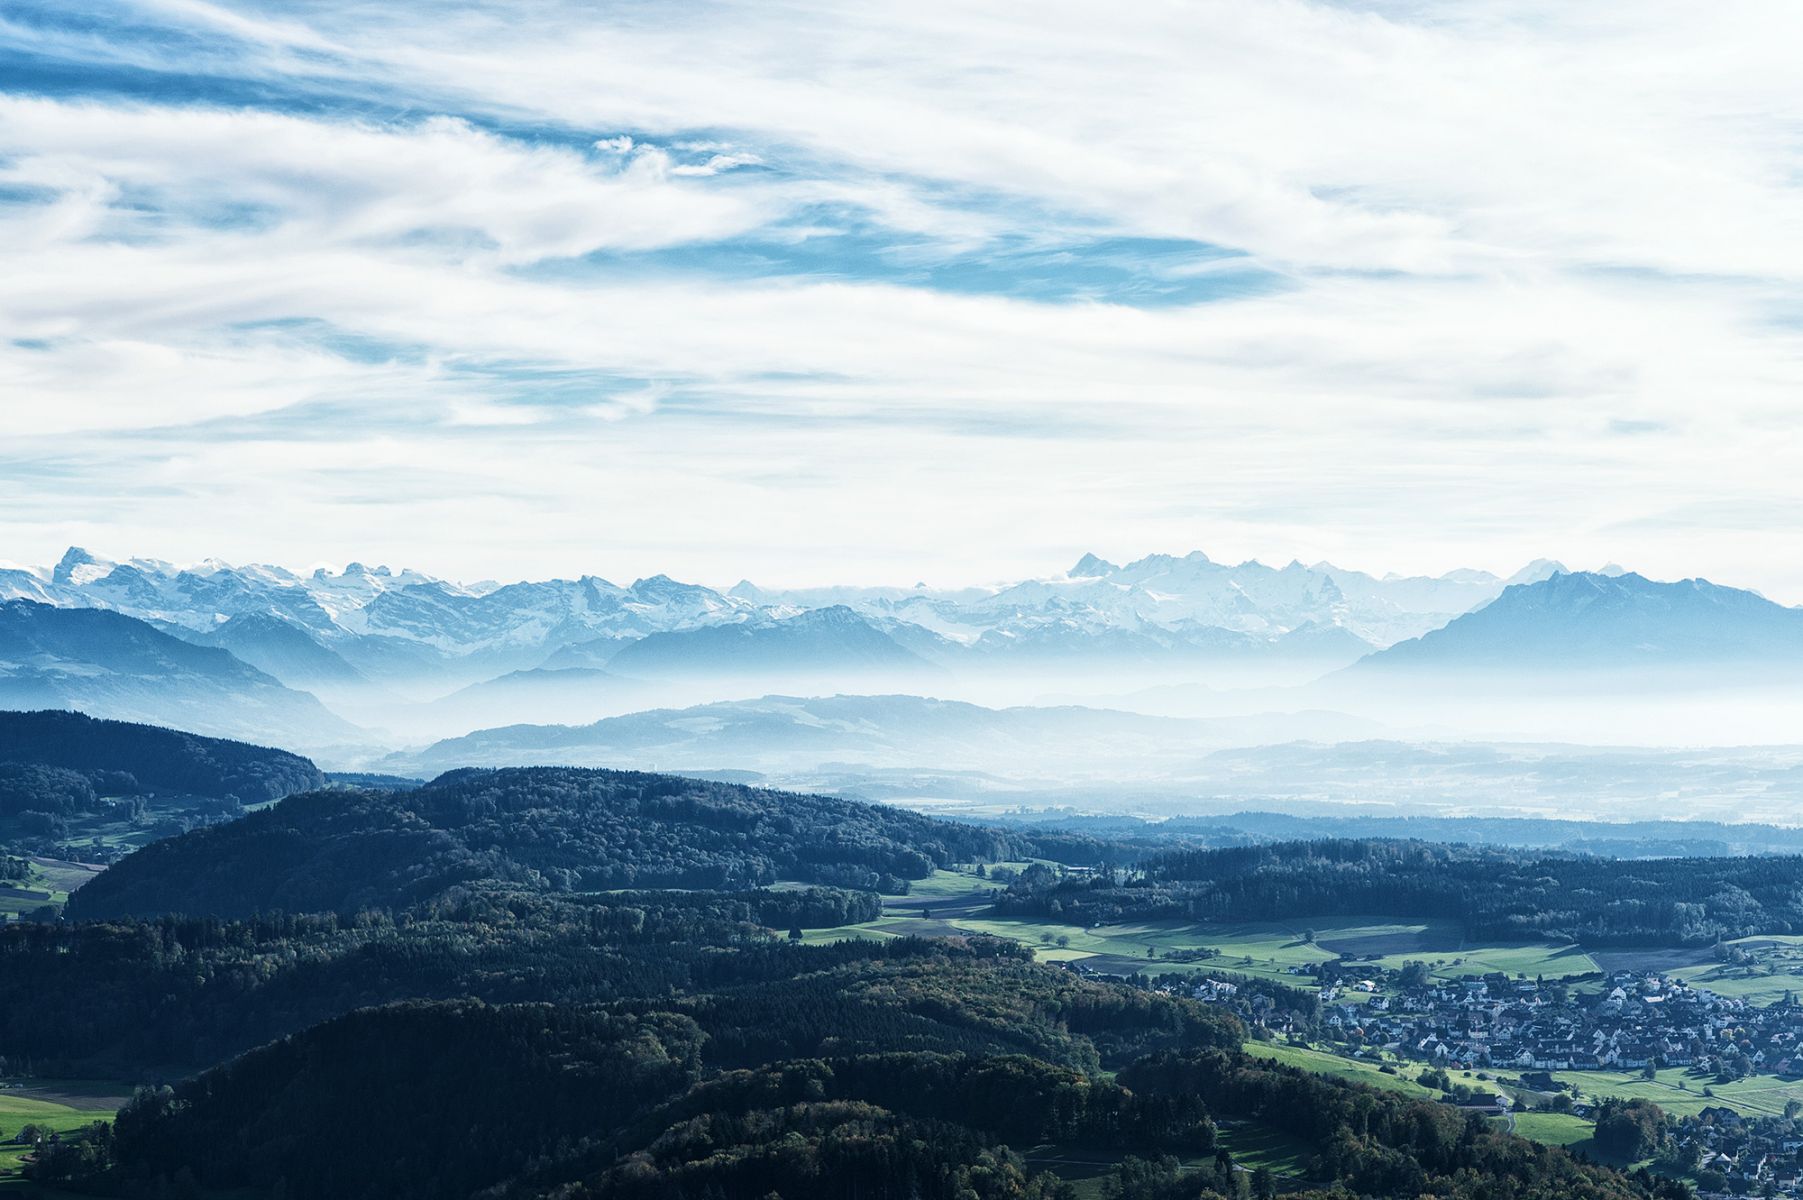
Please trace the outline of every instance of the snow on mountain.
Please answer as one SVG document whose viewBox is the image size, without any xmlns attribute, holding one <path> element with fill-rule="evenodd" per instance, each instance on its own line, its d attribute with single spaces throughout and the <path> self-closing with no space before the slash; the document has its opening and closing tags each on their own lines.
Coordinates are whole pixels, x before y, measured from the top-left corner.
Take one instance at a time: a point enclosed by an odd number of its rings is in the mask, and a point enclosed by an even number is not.
<svg viewBox="0 0 1803 1200">
<path fill-rule="evenodd" d="M 1501 591 L 1501 581 L 1479 572 L 1466 579 L 1377 578 L 1323 564 L 1308 568 L 1296 561 L 1277 569 L 1255 561 L 1233 565 L 1216 563 L 1199 551 L 1182 556 L 1154 555 L 1120 566 L 1088 553 L 1063 576 L 1022 582 L 950 609 L 925 597 L 890 607 L 897 617 L 928 607 L 944 624 L 935 631 L 949 637 L 990 632 L 1032 637 L 1034 625 L 1057 623 L 1096 631 L 1177 631 L 1186 627 L 1228 630 L 1270 642 L 1304 626 L 1340 627 L 1364 643 L 1380 646 L 1426 631 L 1492 599 Z"/>
<path fill-rule="evenodd" d="M 184 567 L 149 559 L 113 561 L 73 547 L 52 568 L 0 567 L 0 598 L 115 611 L 206 639 L 225 627 L 285 639 L 286 654 L 310 654 L 292 629 L 379 684 L 442 679 L 442 689 L 520 669 L 604 666 L 625 647 L 649 637 L 740 625 L 761 628 L 803 615 L 841 610 L 905 654 L 943 667 L 984 670 L 1011 663 L 1117 660 L 1117 664 L 1281 660 L 1341 665 L 1370 650 L 1423 634 L 1496 598 L 1506 582 L 1486 572 L 1460 571 L 1436 578 L 1368 575 L 1323 564 L 1216 563 L 1204 554 L 1152 555 L 1122 565 L 1086 554 L 1067 573 L 993 588 L 861 587 L 766 589 L 745 581 L 725 592 L 655 574 L 622 587 L 598 576 L 466 585 L 407 570 L 353 562 L 337 572 L 323 568 L 304 574 L 269 565 L 234 565 L 215 559 Z M 1543 578 L 1564 568 L 1539 561 L 1514 578 Z M 802 654 L 804 641 L 790 636 L 782 644 Z M 275 618 L 281 625 L 244 624 L 250 618 Z"/>
</svg>

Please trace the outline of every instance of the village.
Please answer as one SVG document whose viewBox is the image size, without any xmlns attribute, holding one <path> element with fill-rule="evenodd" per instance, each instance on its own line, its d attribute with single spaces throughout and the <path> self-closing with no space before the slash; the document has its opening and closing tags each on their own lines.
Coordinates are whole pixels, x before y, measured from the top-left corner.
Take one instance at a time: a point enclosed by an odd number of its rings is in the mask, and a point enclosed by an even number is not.
<svg viewBox="0 0 1803 1200">
<path fill-rule="evenodd" d="M 1600 986 L 1489 975 L 1455 980 L 1427 978 L 1407 968 L 1377 977 L 1331 975 L 1320 988 L 1322 1036 L 1356 1053 L 1370 1047 L 1437 1065 L 1545 1071 L 1634 1070 L 1679 1067 L 1732 1081 L 1750 1074 L 1803 1075 L 1803 1059 L 1798 1043 L 1803 1030 L 1803 1010 L 1792 996 L 1768 1006 L 1757 1006 L 1653 973 L 1617 972 L 1604 977 Z"/>
<path fill-rule="evenodd" d="M 1664 1118 L 1646 1156 L 1655 1170 L 1689 1179 L 1707 1200 L 1803 1194 L 1803 1101 L 1788 1099 L 1780 1116 L 1739 1110 L 1728 1102 L 1712 1103 L 1716 1089 L 1755 1076 L 1772 1076 L 1774 1084 L 1803 1077 L 1803 1006 L 1792 995 L 1762 1007 L 1650 972 L 1614 972 L 1600 978 L 1548 981 L 1495 974 L 1461 979 L 1434 978 L 1420 963 L 1390 973 L 1343 960 L 1296 973 L 1316 976 L 1319 1014 L 1298 1012 L 1273 1000 L 1267 989 L 1224 978 L 1188 979 L 1181 987 L 1195 998 L 1232 1007 L 1262 1037 L 1309 1043 L 1396 1074 L 1404 1060 L 1422 1065 L 1424 1079 L 1448 1080 L 1447 1071 L 1470 1071 L 1495 1091 L 1448 1087 L 1449 1098 L 1467 1106 L 1480 1104 L 1499 1117 L 1527 1107 L 1592 1118 L 1601 1099 L 1570 1076 L 1575 1072 L 1637 1072 L 1649 1082 L 1671 1067 L 1683 1071 L 1671 1087 L 1697 1095 L 1698 1111 Z"/>
</svg>

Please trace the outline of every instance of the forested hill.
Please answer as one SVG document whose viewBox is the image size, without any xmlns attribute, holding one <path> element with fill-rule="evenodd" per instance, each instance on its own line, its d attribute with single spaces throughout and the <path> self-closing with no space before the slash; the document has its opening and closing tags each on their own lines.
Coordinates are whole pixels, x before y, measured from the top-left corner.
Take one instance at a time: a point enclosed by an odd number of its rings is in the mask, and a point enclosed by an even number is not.
<svg viewBox="0 0 1803 1200">
<path fill-rule="evenodd" d="M 324 786 L 326 777 L 310 760 L 286 751 L 149 725 L 93 718 L 71 710 L 0 711 L 0 763 L 28 764 L 78 773 L 91 780 L 104 774 L 117 786 L 132 785 L 132 790 L 163 791 L 257 803 Z"/>
<path fill-rule="evenodd" d="M 1087 879 L 1057 879 L 1044 872 L 1031 872 L 1002 896 L 1002 911 L 1047 915 L 1084 925 L 1146 919 L 1275 920 L 1342 912 L 1409 917 L 1452 917 L 1463 921 L 1470 936 L 1518 939 L 1565 936 L 1593 944 L 1702 944 L 1749 935 L 1803 933 L 1803 856 L 1623 860 L 1402 841 L 1336 839 L 1228 849 L 1176 851 L 1148 858 L 1130 879 L 1109 871 Z"/>
<path fill-rule="evenodd" d="M 109 1195 L 196 1194 L 203 1188 L 265 1198 L 299 1196 L 433 1200 L 445 1196 L 560 1197 L 570 1200 L 704 1200 L 715 1197 L 820 1197 L 838 1200 L 1071 1200 L 1073 1190 L 1018 1151 L 1054 1143 L 1089 1155 L 1134 1152 L 1102 1186 L 1118 1200 L 1208 1200 L 1276 1194 L 1268 1171 L 1251 1183 L 1218 1138 L 1218 1122 L 1258 1125 L 1306 1151 L 1310 1180 L 1296 1200 L 1347 1200 L 1355 1196 L 1437 1196 L 1453 1200 L 1680 1200 L 1684 1186 L 1622 1175 L 1510 1135 L 1451 1107 L 1317 1078 L 1241 1055 L 1191 1004 L 1118 990 L 1119 1003 L 1077 1017 L 1149 1035 L 1151 1043 L 1109 1077 L 1035 1056 L 918 1049 L 813 1054 L 798 1046 L 772 1042 L 769 1059 L 745 1069 L 708 1073 L 706 1025 L 681 1011 L 417 1003 L 359 1011 L 263 1048 L 167 1091 L 142 1093 L 118 1118 L 116 1133 L 51 1152 L 39 1177 Z M 1053 1020 L 1046 1009 L 1017 1008 L 1013 975 L 1044 970 L 1004 963 L 995 974 L 960 972 L 945 980 L 941 1012 L 1003 1016 L 1029 1028 Z M 866 1031 L 901 1042 L 904 1027 L 869 1022 Z M 753 1003 L 740 1021 L 764 1015 Z"/>
<path fill-rule="evenodd" d="M 237 917 L 263 912 L 343 912 L 414 904 L 456 883 L 491 879 L 553 893 L 635 887 L 742 888 L 786 879 L 890 891 L 949 863 L 1000 859 L 1035 844 L 1029 836 L 940 820 L 889 807 L 662 775 L 565 768 L 453 771 L 414 791 L 322 791 L 290 797 L 272 809 L 146 847 L 84 887 L 71 904 L 72 918 L 183 914 Z"/>
<path fill-rule="evenodd" d="M 266 801 L 325 785 L 325 776 L 308 760 L 288 752 L 147 725 L 92 718 L 76 712 L 51 710 L 30 712 L 0 711 L 0 845 L 60 857 L 107 860 L 118 852 L 99 842 L 101 831 L 159 837 L 192 825 L 237 815 L 241 805 Z"/>
</svg>

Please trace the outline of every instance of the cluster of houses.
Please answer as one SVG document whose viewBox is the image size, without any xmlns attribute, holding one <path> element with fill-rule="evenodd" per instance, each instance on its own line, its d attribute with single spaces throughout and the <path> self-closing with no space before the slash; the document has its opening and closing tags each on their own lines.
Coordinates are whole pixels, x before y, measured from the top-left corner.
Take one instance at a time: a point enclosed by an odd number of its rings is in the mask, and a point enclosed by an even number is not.
<svg viewBox="0 0 1803 1200">
<path fill-rule="evenodd" d="M 1793 997 L 1760 1006 L 1654 973 L 1615 972 L 1589 988 L 1495 974 L 1455 980 L 1432 978 L 1405 987 L 1394 972 L 1374 971 L 1324 982 L 1319 988 L 1320 1014 L 1313 1022 L 1256 991 L 1222 979 L 1190 977 L 1182 986 L 1194 998 L 1231 1008 L 1250 1023 L 1274 1035 L 1292 1034 L 1332 1043 L 1353 1056 L 1376 1057 L 1380 1052 L 1449 1068 L 1548 1071 L 1690 1068 L 1693 1075 L 1738 1078 L 1751 1073 L 1803 1078 L 1803 1004 Z"/>
<path fill-rule="evenodd" d="M 1674 1164 L 1697 1180 L 1699 1196 L 1709 1199 L 1800 1194 L 1803 1190 L 1803 1124 L 1790 1117 L 1745 1117 L 1719 1105 L 1675 1122 L 1671 1156 Z"/>
<path fill-rule="evenodd" d="M 1654 973 L 1616 972 L 1578 987 L 1495 974 L 1459 980 L 1422 979 L 1418 970 L 1406 986 L 1397 972 L 1332 972 L 1320 981 L 1320 1016 L 1311 1023 L 1252 988 L 1219 979 L 1194 979 L 1183 985 L 1195 998 L 1226 1006 L 1266 1032 L 1327 1040 L 1352 1056 L 1373 1057 L 1382 1052 L 1440 1067 L 1523 1071 L 1525 1083 L 1540 1072 L 1591 1070 L 1635 1071 L 1669 1067 L 1690 1068 L 1691 1079 L 1678 1084 L 1708 1096 L 1711 1081 L 1758 1073 L 1793 1079 L 1803 1077 L 1803 1005 L 1793 996 L 1759 1006 Z M 1670 1120 L 1663 1158 L 1666 1168 L 1695 1180 L 1701 1200 L 1803 1196 L 1803 1105 L 1792 1102 L 1781 1116 L 1745 1116 L 1723 1105 L 1705 1106 L 1699 1114 Z M 1549 1077 L 1530 1087 L 1558 1087 Z M 1590 1106 L 1578 1102 L 1571 1111 L 1582 1113 Z"/>
<path fill-rule="evenodd" d="M 1653 1067 L 1686 1067 L 1709 1073 L 1803 1075 L 1803 1009 L 1792 999 L 1761 1007 L 1655 974 L 1621 972 L 1606 976 L 1600 993 L 1495 974 L 1453 981 L 1436 980 L 1399 990 L 1374 979 L 1322 986 L 1322 1036 L 1358 1049 L 1379 1049 L 1438 1065 L 1541 1070 L 1637 1070 Z"/>
</svg>

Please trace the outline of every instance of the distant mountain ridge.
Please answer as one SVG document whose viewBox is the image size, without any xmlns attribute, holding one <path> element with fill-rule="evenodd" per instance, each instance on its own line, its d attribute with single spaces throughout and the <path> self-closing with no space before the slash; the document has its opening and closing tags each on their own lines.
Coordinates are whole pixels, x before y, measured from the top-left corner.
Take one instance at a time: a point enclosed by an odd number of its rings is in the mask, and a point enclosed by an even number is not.
<svg viewBox="0 0 1803 1200">
<path fill-rule="evenodd" d="M 962 702 L 903 695 L 838 695 L 812 698 L 774 695 L 754 699 L 639 712 L 586 724 L 513 725 L 483 730 L 389 757 L 380 769 L 428 775 L 458 767 L 497 767 L 554 764 L 710 771 L 726 767 L 777 773 L 814 771 L 824 764 L 889 769 L 1069 770 L 1111 778 L 1199 760 L 1222 746 L 1274 736 L 1301 737 L 1328 727 L 1342 736 L 1369 736 L 1374 725 L 1338 714 L 1292 714 L 1201 721 L 1074 706 L 989 708 Z"/>
<path fill-rule="evenodd" d="M 1803 610 L 1776 604 L 1754 592 L 1717 585 L 1701 579 L 1659 583 L 1632 572 L 1614 573 L 1560 573 L 1538 582 L 1511 586 L 1490 604 L 1421 637 L 1396 644 L 1341 672 L 1341 678 L 1380 678 L 1469 670 L 1508 673 L 1734 668 L 1763 674 L 1794 671 L 1803 664 Z"/>
<path fill-rule="evenodd" d="M 321 686 L 354 686 L 369 682 L 356 668 L 299 623 L 274 613 L 251 611 L 236 615 L 212 630 L 196 633 L 184 630 L 176 634 L 197 644 L 215 646 L 231 651 L 237 657 L 272 676 L 295 684 Z"/>
<path fill-rule="evenodd" d="M 699 674 L 777 673 L 814 674 L 873 671 L 931 675 L 932 665 L 844 605 L 836 605 L 778 618 L 763 617 L 688 630 L 654 633 L 622 647 L 608 661 L 615 673 L 654 678 Z"/>
<path fill-rule="evenodd" d="M 196 645 L 163 632 L 144 621 L 113 611 L 57 607 L 26 600 L 0 602 L 0 709 L 76 709 L 96 716 L 161 725 L 177 723 L 205 734 L 251 741 L 315 746 L 358 737 L 358 730 L 327 710 L 314 696 L 289 688 L 221 648 Z"/>
<path fill-rule="evenodd" d="M 678 676 L 694 668 L 794 672 L 824 665 L 984 673 L 1036 666 L 1054 671 L 1082 661 L 1141 667 L 1290 662 L 1313 674 L 1347 664 L 1373 649 L 1425 632 L 1496 597 L 1508 582 L 1482 571 L 1456 571 L 1440 577 L 1377 577 L 1328 565 L 1218 564 L 1203 554 L 1153 555 L 1120 566 L 1087 554 L 1065 574 L 993 588 L 833 588 L 765 590 L 746 581 L 725 592 L 656 575 L 622 586 L 596 576 L 511 583 L 458 584 L 411 571 L 353 563 L 337 572 L 207 561 L 186 567 L 148 558 L 114 562 L 73 547 L 51 568 L 0 567 L 0 598 L 117 611 L 199 644 L 224 647 L 294 688 L 419 685 L 436 694 L 518 670 L 575 667 Z M 1528 573 L 1557 569 L 1556 564 L 1533 564 Z"/>
</svg>

